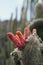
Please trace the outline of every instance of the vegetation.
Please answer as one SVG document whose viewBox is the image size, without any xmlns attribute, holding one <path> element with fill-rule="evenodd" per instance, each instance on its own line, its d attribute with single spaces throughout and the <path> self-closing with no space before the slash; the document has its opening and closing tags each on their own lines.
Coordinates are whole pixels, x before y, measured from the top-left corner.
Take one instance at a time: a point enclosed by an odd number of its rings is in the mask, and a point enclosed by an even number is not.
<svg viewBox="0 0 43 65">
<path fill-rule="evenodd" d="M 23 30 L 25 26 L 31 26 L 31 25 L 27 25 L 30 24 L 30 21 L 28 23 L 26 19 L 22 19 L 23 20 L 17 21 L 17 18 L 14 19 L 14 20 L 12 20 L 12 16 L 10 20 L 6 20 L 2 22 L 2 21 L 0 21 L 0 56 L 1 58 L 3 57 L 4 60 L 3 61 L 4 61 L 4 64 L 3 65 L 12 65 L 12 61 L 11 62 L 10 53 L 11 51 L 13 51 L 14 48 L 16 47 L 13 45 L 12 41 L 7 37 L 7 34 L 6 34 L 7 32 L 11 32 L 14 33 L 15 36 L 17 30 L 20 30 L 23 33 Z M 40 4 L 38 3 L 36 4 L 36 6 L 35 6 L 35 18 L 43 18 L 43 14 L 42 13 L 43 13 L 43 3 L 41 3 Z M 25 55 L 27 53 L 27 49 L 28 49 L 29 45 L 26 46 L 25 49 L 23 50 Z M 25 12 L 25 14 L 23 15 L 24 17 L 25 18 L 25 16 L 24 15 L 28 12 Z M 22 11 L 22 15 L 24 11 Z M 37 63 L 36 65 L 38 65 Z M 25 9 L 22 9 L 25 10 Z M 26 20 L 24 21 L 24 20 Z M 38 52 L 36 51 L 36 52 Z M 25 7 L 24 7 L 25 8 Z M 32 19 L 33 20 L 33 19 Z M 35 26 L 35 25 L 34 25 Z M 34 54 L 33 54 L 34 55 Z M 27 57 L 27 56 L 26 56 Z M 39 58 L 38 58 L 39 59 Z M 28 64 L 27 64 L 28 65 Z"/>
<path fill-rule="evenodd" d="M 41 3 L 37 3 L 35 7 L 35 14 L 36 18 L 43 18 L 43 2 Z"/>
</svg>

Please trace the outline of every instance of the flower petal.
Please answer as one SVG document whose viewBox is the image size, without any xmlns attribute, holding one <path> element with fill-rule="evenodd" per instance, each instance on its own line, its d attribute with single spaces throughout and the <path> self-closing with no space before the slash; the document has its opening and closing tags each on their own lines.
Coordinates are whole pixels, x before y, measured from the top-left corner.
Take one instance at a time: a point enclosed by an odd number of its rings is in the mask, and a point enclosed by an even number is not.
<svg viewBox="0 0 43 65">
<path fill-rule="evenodd" d="M 24 30 L 24 35 L 25 39 L 28 37 L 29 33 L 28 27 L 25 27 Z"/>
<path fill-rule="evenodd" d="M 17 31 L 16 34 L 17 35 L 19 36 L 21 43 L 22 44 L 24 44 L 24 40 L 25 40 L 21 32 L 19 31 Z"/>
<path fill-rule="evenodd" d="M 14 34 L 10 32 L 7 33 L 7 34 L 12 41 L 16 47 L 21 47 L 21 43 L 19 39 L 18 40 L 17 36 L 14 36 Z"/>
</svg>

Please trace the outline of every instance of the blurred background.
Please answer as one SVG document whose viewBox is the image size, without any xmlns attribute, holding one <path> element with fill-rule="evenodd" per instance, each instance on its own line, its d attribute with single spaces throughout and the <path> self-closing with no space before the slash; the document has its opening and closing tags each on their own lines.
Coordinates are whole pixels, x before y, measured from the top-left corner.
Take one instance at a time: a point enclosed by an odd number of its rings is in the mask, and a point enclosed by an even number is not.
<svg viewBox="0 0 43 65">
<path fill-rule="evenodd" d="M 35 13 L 35 7 L 36 3 L 40 3 L 43 2 L 43 0 L 0 0 L 0 65 L 12 65 L 12 62 L 10 57 L 10 53 L 15 47 L 12 43 L 12 41 L 8 38 L 6 34 L 7 32 L 11 32 L 15 34 L 16 31 L 19 30 L 23 33 L 23 31 L 24 27 L 28 26 L 31 21 L 36 18 L 37 18 L 38 15 L 41 16 L 38 14 L 37 16 L 36 14 L 37 10 Z M 43 16 L 42 15 L 42 17 L 43 17 Z"/>
</svg>

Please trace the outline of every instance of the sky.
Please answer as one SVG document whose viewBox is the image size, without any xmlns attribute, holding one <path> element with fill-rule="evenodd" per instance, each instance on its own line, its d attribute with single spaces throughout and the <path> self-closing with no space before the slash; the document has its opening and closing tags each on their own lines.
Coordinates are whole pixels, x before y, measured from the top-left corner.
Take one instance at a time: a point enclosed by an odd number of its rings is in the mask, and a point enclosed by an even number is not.
<svg viewBox="0 0 43 65">
<path fill-rule="evenodd" d="M 0 0 L 0 19 L 3 20 L 10 19 L 11 15 L 12 12 L 13 14 L 13 18 L 15 18 L 16 14 L 16 8 L 18 8 L 18 14 L 17 12 L 18 16 L 17 18 L 19 21 L 21 14 L 21 9 L 23 4 L 23 0 Z M 40 0 L 40 1 L 41 1 L 42 0 Z"/>
<path fill-rule="evenodd" d="M 10 19 L 11 15 L 12 12 L 13 14 L 13 18 L 15 18 L 16 12 L 16 8 L 18 8 L 18 19 L 20 19 L 21 10 L 23 2 L 23 0 L 0 0 L 0 18 L 1 20 Z"/>
</svg>

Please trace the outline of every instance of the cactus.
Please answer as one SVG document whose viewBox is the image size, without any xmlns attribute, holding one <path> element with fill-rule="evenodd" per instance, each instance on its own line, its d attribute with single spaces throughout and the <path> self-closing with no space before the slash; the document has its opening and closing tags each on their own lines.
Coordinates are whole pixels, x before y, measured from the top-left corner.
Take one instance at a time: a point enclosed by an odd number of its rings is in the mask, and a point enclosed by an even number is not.
<svg viewBox="0 0 43 65">
<path fill-rule="evenodd" d="M 28 40 L 28 44 L 27 42 L 26 45 L 24 49 L 23 48 L 23 53 L 24 61 L 26 65 L 41 65 L 42 63 L 41 64 L 42 57 L 41 59 L 42 55 L 40 48 L 42 47 L 40 47 L 41 45 L 39 40 L 36 35 L 36 37 L 35 37 L 31 35 L 30 36 Z M 43 48 L 43 43 L 42 46 Z"/>
<path fill-rule="evenodd" d="M 41 39 L 38 35 L 34 34 L 30 34 L 27 38 L 28 39 L 25 39 L 24 43 L 25 43 L 24 47 L 21 48 L 23 49 L 18 48 L 17 50 L 16 48 L 16 52 L 15 50 L 9 55 L 11 55 L 15 58 L 15 56 L 17 60 L 18 59 L 20 59 L 18 60 L 24 64 L 22 65 L 42 65 L 43 63 L 43 45 L 41 41 L 39 40 Z M 18 55 L 18 58 L 14 55 L 16 54 L 15 53 Z M 36 31 L 35 28 L 34 30 Z M 15 63 L 15 59 L 14 60 Z M 18 65 L 17 63 L 16 65 Z M 33 31 L 33 33 L 34 33 L 34 32 Z M 26 34 L 26 33 L 25 32 L 25 34 Z M 19 35 L 18 36 L 19 38 Z M 18 39 L 18 38 L 17 37 L 17 39 Z M 21 42 L 21 44 L 22 44 L 22 43 Z"/>
<path fill-rule="evenodd" d="M 37 36 L 30 35 L 27 40 L 29 41 L 25 42 L 25 47 L 21 50 L 20 50 L 16 48 L 13 52 L 12 51 L 10 55 L 11 55 L 15 58 L 17 56 L 15 56 L 15 52 L 18 56 L 18 58 L 16 58 L 17 59 L 20 59 L 18 60 L 24 64 L 22 65 L 42 65 L 43 61 L 43 52 L 42 54 L 43 50 L 43 44 L 41 43 L 40 42 L 38 38 L 37 37 Z M 14 62 L 15 62 L 15 60 L 14 58 Z M 16 65 L 18 65 L 17 63 Z"/>
<path fill-rule="evenodd" d="M 35 18 L 43 18 L 43 2 L 41 3 L 37 3 L 35 6 Z"/>
</svg>

